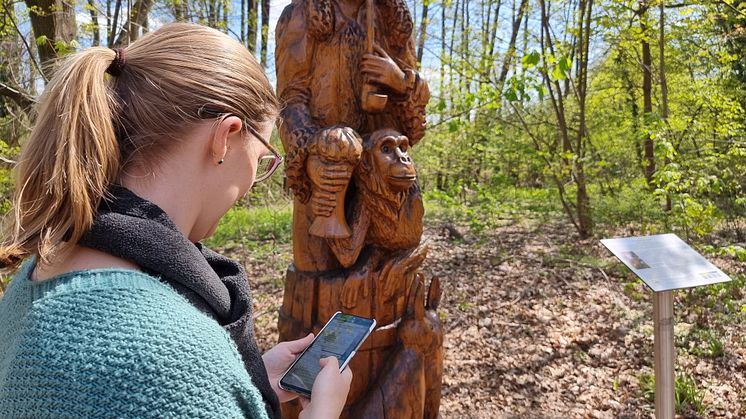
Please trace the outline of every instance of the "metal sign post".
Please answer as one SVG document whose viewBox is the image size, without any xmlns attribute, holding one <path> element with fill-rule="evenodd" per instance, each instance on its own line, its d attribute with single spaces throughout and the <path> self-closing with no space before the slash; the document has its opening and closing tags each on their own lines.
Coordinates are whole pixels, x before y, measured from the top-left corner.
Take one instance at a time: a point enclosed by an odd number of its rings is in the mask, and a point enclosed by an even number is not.
<svg viewBox="0 0 746 419">
<path fill-rule="evenodd" d="M 656 415 L 659 419 L 666 418 L 674 418 L 675 412 L 674 403 L 675 383 L 674 364 L 675 358 L 674 335 L 673 296 L 673 291 L 654 292 L 654 357 L 655 363 L 654 367 L 655 381 L 655 407 Z"/>
<path fill-rule="evenodd" d="M 675 379 L 674 368 L 675 358 L 674 335 L 673 290 L 730 281 L 728 276 L 700 255 L 677 236 L 673 234 L 645 236 L 600 240 L 604 245 L 645 283 L 653 292 L 654 339 L 655 403 L 655 411 L 657 419 L 673 419 L 675 415 Z"/>
</svg>

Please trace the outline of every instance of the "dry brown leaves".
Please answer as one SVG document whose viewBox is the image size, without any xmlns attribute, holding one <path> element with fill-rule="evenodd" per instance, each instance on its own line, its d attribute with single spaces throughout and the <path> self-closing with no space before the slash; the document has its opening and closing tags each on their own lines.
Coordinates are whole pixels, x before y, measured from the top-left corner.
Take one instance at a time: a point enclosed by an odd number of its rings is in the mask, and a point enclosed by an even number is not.
<svg viewBox="0 0 746 419">
<path fill-rule="evenodd" d="M 515 223 L 502 227 L 478 240 L 464 233 L 467 242 L 450 240 L 452 233 L 441 227 L 427 228 L 424 240 L 429 243 L 430 251 L 424 270 L 427 277 L 440 276 L 443 288 L 443 299 L 439 308 L 446 329 L 445 358 L 441 411 L 443 418 L 535 417 L 540 418 L 649 418 L 653 413 L 654 406 L 643 397 L 639 383 L 640 374 L 653 371 L 652 303 L 650 294 L 638 281 L 626 293 L 623 285 L 631 281 L 597 241 L 577 241 L 563 225 L 537 225 Z M 725 355 L 716 359 L 697 357 L 680 351 L 676 367 L 692 374 L 703 390 L 707 417 L 738 417 L 746 415 L 746 347 L 743 325 L 719 325 L 725 336 Z M 262 260 L 246 257 L 246 266 L 254 288 L 256 331 L 260 346 L 266 349 L 277 342 L 277 312 L 282 300 L 282 279 L 291 254 L 290 246 L 281 246 Z M 583 256 L 603 261 L 602 265 L 584 262 Z M 723 266 L 727 269 L 744 269 L 738 266 Z M 677 330 L 688 321 L 683 317 Z M 732 263 L 724 260 L 715 262 L 721 265 Z"/>
</svg>

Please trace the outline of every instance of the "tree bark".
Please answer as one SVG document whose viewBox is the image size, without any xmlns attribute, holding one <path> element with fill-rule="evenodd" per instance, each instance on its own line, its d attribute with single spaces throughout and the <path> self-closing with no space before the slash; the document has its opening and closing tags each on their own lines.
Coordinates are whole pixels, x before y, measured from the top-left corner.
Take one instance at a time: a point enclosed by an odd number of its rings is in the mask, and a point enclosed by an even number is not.
<svg viewBox="0 0 746 419">
<path fill-rule="evenodd" d="M 424 51 L 425 42 L 426 38 L 426 33 L 428 22 L 429 0 L 424 0 L 422 6 L 422 14 L 420 24 L 417 46 L 416 60 L 417 60 L 418 67 L 421 67 L 421 63 Z"/>
<path fill-rule="evenodd" d="M 645 136 L 643 140 L 643 146 L 645 166 L 644 172 L 648 185 L 652 185 L 652 180 L 656 169 L 655 165 L 654 146 L 652 136 L 650 130 L 650 124 L 652 117 L 652 61 L 650 48 L 650 44 L 647 39 L 649 32 L 649 27 L 647 21 L 647 14 L 649 7 L 645 0 L 640 0 L 638 13 L 639 15 L 641 31 L 642 62 L 643 80 L 643 117 L 645 128 Z"/>
<path fill-rule="evenodd" d="M 267 59 L 268 43 L 270 4 L 270 0 L 261 0 L 261 45 L 260 60 L 263 67 L 267 69 L 268 63 Z"/>
<path fill-rule="evenodd" d="M 575 172 L 574 179 L 577 187 L 576 204 L 579 233 L 582 239 L 592 236 L 593 224 L 591 211 L 590 198 L 588 194 L 584 169 L 585 153 L 587 142 L 586 107 L 587 89 L 588 57 L 589 50 L 592 10 L 593 0 L 580 0 L 580 17 L 578 27 L 579 32 L 577 53 L 578 59 L 578 71 L 577 80 L 579 115 L 579 125 L 575 148 L 577 156 L 574 160 Z"/>
<path fill-rule="evenodd" d="M 244 46 L 246 43 L 246 25 L 245 27 L 246 19 L 246 0 L 241 0 L 241 4 L 240 8 L 241 12 L 240 17 L 240 41 Z"/>
<path fill-rule="evenodd" d="M 669 114 L 667 81 L 665 67 L 665 0 L 660 0 L 659 7 L 659 74 L 661 93 L 661 116 L 668 133 L 668 120 Z M 665 206 L 666 211 L 671 211 L 672 207 L 672 203 L 670 195 L 667 194 Z M 667 165 L 672 163 L 667 155 L 664 160 L 664 164 Z"/>
<path fill-rule="evenodd" d="M 256 53 L 257 41 L 257 23 L 258 5 L 257 0 L 247 0 L 247 47 L 252 53 Z"/>
<path fill-rule="evenodd" d="M 98 12 L 94 0 L 87 0 L 88 8 L 91 19 L 92 38 L 92 46 L 100 46 L 100 28 L 98 22 Z"/>
<path fill-rule="evenodd" d="M 120 47 L 124 45 L 128 45 L 138 39 L 144 32 L 147 25 L 147 19 L 150 11 L 154 3 L 154 0 L 136 0 L 130 11 L 128 19 L 124 26 L 125 30 L 120 31 L 119 35 L 114 43 L 113 47 Z"/>
<path fill-rule="evenodd" d="M 501 71 L 498 77 L 497 82 L 498 91 L 502 91 L 508 73 L 516 50 L 516 44 L 517 38 L 523 18 L 525 12 L 528 4 L 528 0 L 522 0 L 512 25 L 510 41 L 502 64 Z"/>
<path fill-rule="evenodd" d="M 29 110 L 36 103 L 35 98 L 18 88 L 12 87 L 1 81 L 0 82 L 0 96 L 6 97 L 13 101 L 17 105 L 21 108 L 25 110 Z"/>
<path fill-rule="evenodd" d="M 116 39 L 119 16 L 121 10 L 122 0 L 116 0 L 113 17 L 111 23 L 108 28 L 109 31 L 108 36 L 108 41 L 107 43 L 110 47 L 114 45 L 115 37 Z"/>
<path fill-rule="evenodd" d="M 26 0 L 34 36 L 37 41 L 40 64 L 48 80 L 51 72 L 50 66 L 59 55 L 58 46 L 61 42 L 70 47 L 70 42 L 75 39 L 76 33 L 75 7 L 74 2 L 63 0 Z M 45 42 L 38 42 L 43 38 Z"/>
</svg>

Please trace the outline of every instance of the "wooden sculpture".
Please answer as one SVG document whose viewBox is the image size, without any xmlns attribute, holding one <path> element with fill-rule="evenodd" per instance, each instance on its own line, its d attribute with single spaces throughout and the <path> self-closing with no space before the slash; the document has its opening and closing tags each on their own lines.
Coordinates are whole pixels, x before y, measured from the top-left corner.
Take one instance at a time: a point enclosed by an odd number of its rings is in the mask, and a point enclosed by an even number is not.
<svg viewBox="0 0 746 419">
<path fill-rule="evenodd" d="M 293 263 L 287 271 L 284 299 L 279 320 L 280 341 L 294 339 L 319 330 L 336 310 L 377 319 L 378 326 L 349 364 L 355 374 L 343 417 L 368 418 L 434 418 L 438 416 L 442 371 L 442 348 L 443 332 L 436 311 L 440 296 L 440 281 L 433 277 L 428 287 L 418 270 L 427 255 L 427 247 L 421 244 L 423 207 L 415 166 L 408 152 L 424 135 L 428 86 L 416 70 L 411 16 L 403 0 L 295 0 L 284 10 L 277 27 L 276 63 L 279 94 L 284 103 L 279 131 L 287 157 L 286 180 L 294 195 L 293 236 Z M 292 403 L 282 406 L 285 418 L 297 417 L 299 405 Z"/>
</svg>

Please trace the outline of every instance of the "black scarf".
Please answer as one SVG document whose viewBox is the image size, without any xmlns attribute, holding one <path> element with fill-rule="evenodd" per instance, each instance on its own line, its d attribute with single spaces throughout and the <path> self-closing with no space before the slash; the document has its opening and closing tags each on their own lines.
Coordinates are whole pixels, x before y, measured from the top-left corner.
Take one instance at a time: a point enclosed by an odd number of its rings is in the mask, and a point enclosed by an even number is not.
<svg viewBox="0 0 746 419">
<path fill-rule="evenodd" d="M 245 367 L 262 396 L 270 418 L 280 418 L 279 400 L 271 387 L 255 338 L 250 290 L 246 274 L 242 267 L 234 261 L 222 256 L 198 243 L 194 244 L 185 237 L 163 210 L 156 205 L 139 197 L 124 187 L 116 186 L 111 189 L 112 198 L 104 201 L 98 211 L 91 229 L 78 244 L 135 262 L 147 273 L 170 285 L 199 309 L 214 318 L 232 337 L 243 359 Z"/>
</svg>

